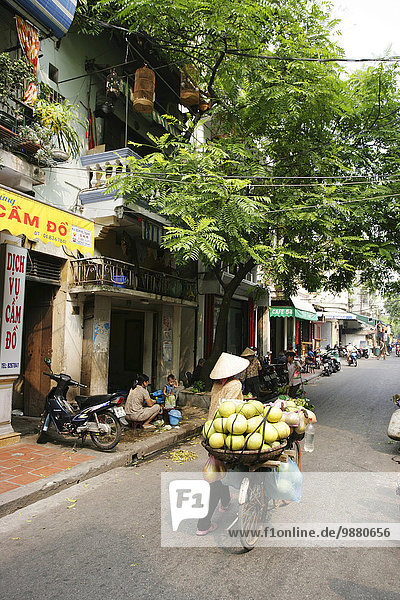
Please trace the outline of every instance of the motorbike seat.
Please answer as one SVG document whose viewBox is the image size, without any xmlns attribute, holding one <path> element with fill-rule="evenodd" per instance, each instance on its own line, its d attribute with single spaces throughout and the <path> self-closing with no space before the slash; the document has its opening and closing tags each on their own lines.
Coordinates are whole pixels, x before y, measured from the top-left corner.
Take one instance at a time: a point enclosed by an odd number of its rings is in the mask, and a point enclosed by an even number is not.
<svg viewBox="0 0 400 600">
<path fill-rule="evenodd" d="M 82 409 L 109 401 L 115 397 L 122 395 L 117 393 L 111 393 L 113 394 L 108 394 L 89 396 L 76 396 L 75 400 L 80 408 Z"/>
</svg>

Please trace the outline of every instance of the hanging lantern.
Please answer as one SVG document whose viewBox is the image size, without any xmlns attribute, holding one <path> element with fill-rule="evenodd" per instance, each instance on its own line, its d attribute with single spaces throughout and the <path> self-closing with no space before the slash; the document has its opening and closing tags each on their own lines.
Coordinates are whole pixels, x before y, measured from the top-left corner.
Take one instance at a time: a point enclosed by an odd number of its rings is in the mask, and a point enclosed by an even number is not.
<svg viewBox="0 0 400 600">
<path fill-rule="evenodd" d="M 143 68 L 137 69 L 135 73 L 134 94 L 133 107 L 137 112 L 146 113 L 151 113 L 153 110 L 155 91 L 155 75 L 154 71 L 148 68 L 146 64 Z"/>
<path fill-rule="evenodd" d="M 185 106 L 189 106 L 198 105 L 200 100 L 199 87 L 199 73 L 197 69 L 192 65 L 186 65 L 181 72 L 181 86 L 180 95 L 181 103 Z"/>
</svg>

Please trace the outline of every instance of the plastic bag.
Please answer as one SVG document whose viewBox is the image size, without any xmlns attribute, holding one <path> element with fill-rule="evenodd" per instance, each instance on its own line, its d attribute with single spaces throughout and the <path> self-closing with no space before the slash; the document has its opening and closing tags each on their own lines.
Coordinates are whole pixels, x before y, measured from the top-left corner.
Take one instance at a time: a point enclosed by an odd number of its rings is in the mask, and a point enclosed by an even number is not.
<svg viewBox="0 0 400 600">
<path fill-rule="evenodd" d="M 295 462 L 289 458 L 287 463 L 281 463 L 279 469 L 266 474 L 264 486 L 265 495 L 273 499 L 300 502 L 303 476 Z"/>
<path fill-rule="evenodd" d="M 174 394 L 170 394 L 165 396 L 165 408 L 175 408 L 176 404 L 176 398 Z"/>
<path fill-rule="evenodd" d="M 226 475 L 227 470 L 226 469 L 225 463 L 217 459 L 213 456 L 209 455 L 208 459 L 203 468 L 203 478 L 209 483 L 213 483 L 216 481 L 223 479 Z"/>
</svg>

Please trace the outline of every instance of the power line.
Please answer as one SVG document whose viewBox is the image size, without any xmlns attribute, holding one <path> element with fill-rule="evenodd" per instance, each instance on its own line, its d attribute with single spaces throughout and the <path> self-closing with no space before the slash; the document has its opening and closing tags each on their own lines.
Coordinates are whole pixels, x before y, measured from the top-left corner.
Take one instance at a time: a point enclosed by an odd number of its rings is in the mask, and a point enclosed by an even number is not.
<svg viewBox="0 0 400 600">
<path fill-rule="evenodd" d="M 316 182 L 300 183 L 296 184 L 272 183 L 263 183 L 259 184 L 250 182 L 247 186 L 252 188 L 256 187 L 295 188 L 322 186 L 322 187 L 335 186 L 341 187 L 346 186 L 371 185 L 380 186 L 388 184 L 400 182 L 400 178 L 393 179 L 387 178 L 383 178 L 379 181 L 374 181 L 370 178 L 365 177 L 365 180 L 357 181 L 352 181 Z M 180 183 L 186 185 L 195 184 L 199 182 L 180 179 L 162 178 L 161 175 L 181 176 L 190 174 L 186 173 L 180 173 L 162 174 L 155 172 L 146 172 L 142 173 L 132 172 L 125 172 L 123 173 L 117 173 L 111 176 L 119 175 L 121 177 L 135 177 L 148 180 L 153 179 L 160 181 L 171 183 Z M 215 179 L 215 178 L 234 181 L 238 180 L 253 179 L 251 178 L 259 179 L 259 177 L 250 175 L 248 176 L 227 176 L 207 175 L 199 173 L 193 173 L 193 177 L 209 179 Z M 102 173 L 106 175 L 108 173 L 106 169 L 88 169 L 84 167 L 76 167 L 69 168 L 58 166 L 44 168 L 57 169 L 67 171 L 81 171 L 87 173 Z M 273 177 L 265 176 L 265 179 L 284 179 L 284 177 Z M 329 179 L 329 177 L 317 176 L 321 178 Z M 294 177 L 289 177 L 286 179 L 297 179 Z M 303 178 L 308 180 L 308 177 Z M 361 179 L 361 176 L 357 178 Z"/>
<path fill-rule="evenodd" d="M 400 62 L 400 56 L 373 58 L 352 58 L 344 57 L 314 58 L 310 57 L 288 56 L 264 55 L 254 54 L 238 49 L 224 49 L 225 54 L 241 57 L 276 61 L 315 62 L 323 63 L 336 62 L 354 62 L 358 63 L 371 62 Z M 131 31 L 130 29 L 88 17 L 87 19 L 104 27 L 117 30 L 132 35 L 136 35 L 156 45 L 159 43 L 138 31 Z M 179 48 L 170 43 L 164 41 L 164 47 L 169 47 L 179 52 Z M 217 51 L 221 51 L 221 48 L 217 48 L 200 46 L 199 50 L 204 51 L 205 49 Z M 186 46 L 193 51 L 193 46 L 189 44 Z"/>
<path fill-rule="evenodd" d="M 373 58 L 345 58 L 347 57 L 339 58 L 313 58 L 309 57 L 287 56 L 261 55 L 253 54 L 234 49 L 230 50 L 228 49 L 225 53 L 240 57 L 275 61 L 298 62 L 316 62 L 320 63 L 341 62 L 354 62 L 358 63 L 373 62 L 400 62 L 400 56 Z"/>
</svg>

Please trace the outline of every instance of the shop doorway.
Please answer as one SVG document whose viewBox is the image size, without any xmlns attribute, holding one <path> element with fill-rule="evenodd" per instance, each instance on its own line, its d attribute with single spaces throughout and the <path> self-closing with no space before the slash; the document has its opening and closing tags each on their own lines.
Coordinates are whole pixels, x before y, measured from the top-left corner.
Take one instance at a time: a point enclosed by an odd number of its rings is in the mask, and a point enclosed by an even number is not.
<svg viewBox="0 0 400 600">
<path fill-rule="evenodd" d="M 25 293 L 24 322 L 22 354 L 23 389 L 23 410 L 25 415 L 32 416 L 40 416 L 44 408 L 44 400 L 50 388 L 51 384 L 49 377 L 43 375 L 45 357 L 51 357 L 52 345 L 52 318 L 54 290 L 53 286 L 27 281 Z"/>
<path fill-rule="evenodd" d="M 133 311 L 113 311 L 111 316 L 110 337 L 109 368 L 109 392 L 120 391 L 129 391 L 133 381 L 137 374 L 143 373 L 144 365 L 144 313 Z"/>
</svg>

